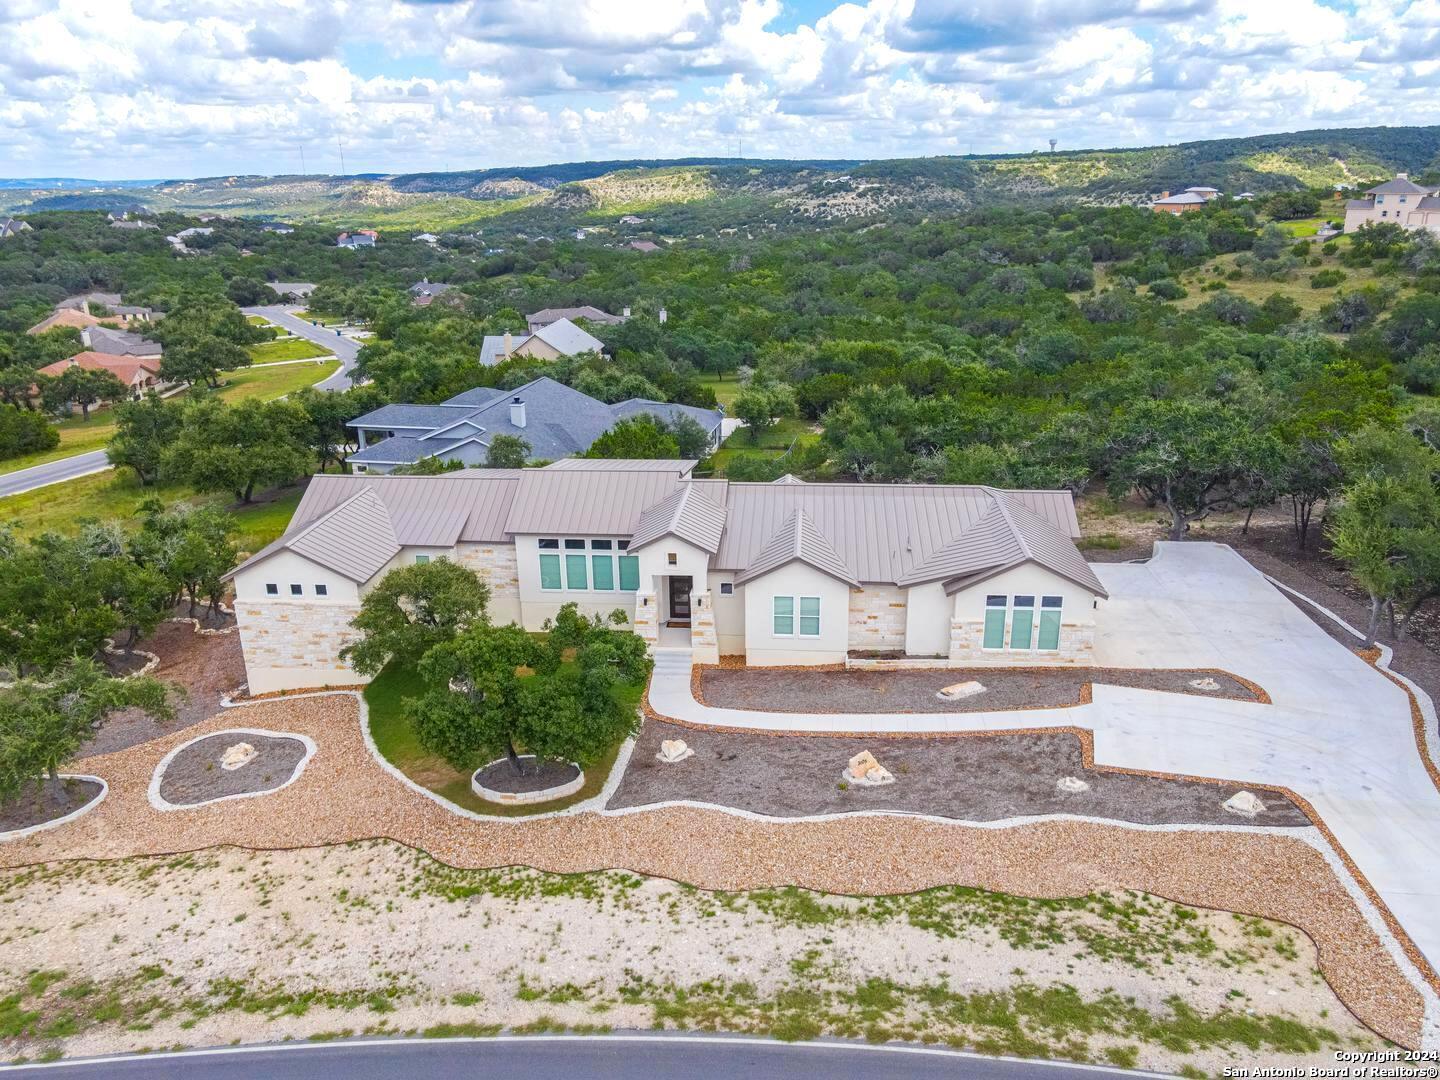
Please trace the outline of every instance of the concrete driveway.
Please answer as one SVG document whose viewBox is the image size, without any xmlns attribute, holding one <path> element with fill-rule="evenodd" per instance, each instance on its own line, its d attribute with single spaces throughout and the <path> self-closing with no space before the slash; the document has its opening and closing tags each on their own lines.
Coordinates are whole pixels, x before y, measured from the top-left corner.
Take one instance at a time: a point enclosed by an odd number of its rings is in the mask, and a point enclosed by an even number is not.
<svg viewBox="0 0 1440 1080">
<path fill-rule="evenodd" d="M 350 371 L 354 367 L 362 342 L 332 327 L 318 326 L 295 316 L 294 312 L 302 309 L 292 305 L 268 305 L 241 309 L 248 315 L 257 315 L 297 336 L 330 350 L 341 363 L 341 369 L 315 387 L 323 391 L 343 391 L 351 387 Z"/>
<path fill-rule="evenodd" d="M 1147 564 L 1098 564 L 1094 567 L 1112 596 L 1102 609 L 1096 661 L 1106 666 L 1221 668 L 1259 683 L 1273 698 L 1269 705 L 1096 685 L 1092 704 L 1072 708 L 1015 712 L 892 715 L 774 714 L 699 706 L 689 691 L 689 650 L 658 650 L 651 704 L 659 713 L 694 722 L 737 727 L 845 731 L 978 731 L 1074 724 L 1093 730 L 1097 764 L 1289 787 L 1309 802 L 1434 967 L 1440 967 L 1440 796 L 1415 742 L 1408 696 L 1327 634 L 1228 546 L 1198 543 L 1160 543 Z"/>
</svg>

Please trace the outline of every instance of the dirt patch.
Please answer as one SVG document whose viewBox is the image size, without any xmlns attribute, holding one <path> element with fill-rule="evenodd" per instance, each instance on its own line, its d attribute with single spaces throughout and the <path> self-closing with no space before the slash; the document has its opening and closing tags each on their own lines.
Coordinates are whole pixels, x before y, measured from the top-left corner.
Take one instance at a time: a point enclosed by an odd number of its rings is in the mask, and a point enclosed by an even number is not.
<svg viewBox="0 0 1440 1080">
<path fill-rule="evenodd" d="M 134 675 L 142 671 L 152 658 L 139 648 L 132 651 L 121 650 L 114 653 L 103 651 L 97 655 L 97 659 L 113 677 L 125 677 Z"/>
<path fill-rule="evenodd" d="M 256 794 L 280 788 L 290 780 L 307 753 L 305 744 L 297 738 L 268 736 L 250 732 L 226 732 L 207 737 L 186 747 L 165 766 L 159 789 L 162 798 L 175 805 L 194 805 L 237 794 Z M 222 768 L 221 759 L 226 750 L 239 743 L 248 743 L 257 752 L 250 761 L 232 770 Z"/>
<path fill-rule="evenodd" d="M 227 630 L 237 626 L 233 611 L 218 610 L 212 613 L 208 603 L 200 603 L 192 613 L 188 602 L 182 601 L 173 609 L 172 617 L 178 619 L 193 619 L 198 628 L 211 631 Z"/>
<path fill-rule="evenodd" d="M 100 796 L 104 786 L 91 780 L 65 779 L 57 786 L 46 784 L 38 792 L 32 787 L 10 803 L 0 803 L 0 833 L 25 829 L 59 819 L 81 808 Z"/>
<path fill-rule="evenodd" d="M 81 759 L 124 749 L 197 724 L 219 711 L 221 697 L 245 681 L 245 672 L 239 635 L 200 635 L 190 623 L 166 622 L 151 637 L 142 641 L 139 647 L 160 656 L 162 661 L 151 675 L 184 691 L 185 696 L 177 700 L 177 716 L 172 724 L 160 725 L 136 710 L 126 710 L 112 715 L 76 757 Z"/>
<path fill-rule="evenodd" d="M 1079 737 L 1064 731 L 923 738 L 858 738 L 705 731 L 649 719 L 644 723 L 626 772 L 608 806 L 613 809 L 681 800 L 715 803 L 779 818 L 878 810 L 918 813 L 978 822 L 1055 814 L 1071 814 L 1144 824 L 1207 824 L 1303 827 L 1310 824 L 1300 808 L 1276 794 L 1262 793 L 1268 811 L 1252 820 L 1224 811 L 1220 805 L 1240 787 L 1087 769 Z M 896 777 L 896 783 L 878 787 L 855 786 L 841 779 L 850 756 L 867 749 Z M 681 763 L 667 764 L 655 759 L 663 739 L 684 739 L 696 753 Z M 1087 791 L 1066 794 L 1056 787 L 1061 777 L 1075 777 L 1090 785 Z"/>
<path fill-rule="evenodd" d="M 906 713 L 983 712 L 1079 705 L 1085 698 L 1085 688 L 1093 683 L 1253 701 L 1261 700 L 1255 692 L 1231 675 L 1199 670 L 1141 670 L 1090 668 L 1021 669 L 970 668 L 900 671 L 813 671 L 802 669 L 726 668 L 710 667 L 699 669 L 697 695 L 703 703 L 718 707 L 788 713 Z M 938 699 L 937 694 L 943 687 L 972 680 L 981 682 L 986 692 L 958 700 Z M 1212 680 L 1218 689 L 1209 690 L 1190 685 L 1194 681 Z"/>
<path fill-rule="evenodd" d="M 546 790 L 568 784 L 580 775 L 581 770 L 573 764 L 564 762 L 542 762 L 536 765 L 534 759 L 521 756 L 522 771 L 518 772 L 508 760 L 502 760 L 487 766 L 475 774 L 475 780 L 482 786 L 490 790 L 513 794 L 522 794 Z"/>
</svg>

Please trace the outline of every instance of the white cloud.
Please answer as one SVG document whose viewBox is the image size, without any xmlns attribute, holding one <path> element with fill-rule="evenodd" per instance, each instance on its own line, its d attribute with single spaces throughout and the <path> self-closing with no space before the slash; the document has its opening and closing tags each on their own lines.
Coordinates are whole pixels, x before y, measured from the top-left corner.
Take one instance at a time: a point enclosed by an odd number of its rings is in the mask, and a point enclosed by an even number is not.
<svg viewBox="0 0 1440 1080">
<path fill-rule="evenodd" d="M 10 48 L 0 55 L 0 125 L 10 133 L 0 157 L 0 174 L 138 176 L 294 171 L 303 145 L 310 170 L 338 170 L 335 148 L 342 141 L 350 171 L 477 167 L 611 156 L 729 154 L 740 136 L 750 156 L 868 156 L 1034 149 L 1055 134 L 1069 147 L 1130 145 L 1338 124 L 1429 123 L 1440 120 L 1440 0 L 1376 0 L 1347 13 L 1311 0 L 933 0 L 837 2 L 811 21 L 795 26 L 781 0 L 449 0 L 0 0 Z"/>
</svg>

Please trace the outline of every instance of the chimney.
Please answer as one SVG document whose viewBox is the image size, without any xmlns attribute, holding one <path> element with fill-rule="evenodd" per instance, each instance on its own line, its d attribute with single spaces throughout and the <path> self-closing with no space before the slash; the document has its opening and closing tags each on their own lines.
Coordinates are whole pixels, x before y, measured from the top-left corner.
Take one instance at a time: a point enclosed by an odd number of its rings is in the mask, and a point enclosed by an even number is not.
<svg viewBox="0 0 1440 1080">
<path fill-rule="evenodd" d="M 1166 190 L 1161 193 L 1160 199 L 1165 199 L 1170 197 L 1170 191 Z"/>
<path fill-rule="evenodd" d="M 631 317 L 631 306 L 625 306 L 622 310 L 622 317 L 627 318 Z"/>
<path fill-rule="evenodd" d="M 504 335 L 503 342 L 503 353 L 506 359 L 510 357 L 512 349 L 512 336 L 511 332 L 507 330 Z"/>
<path fill-rule="evenodd" d="M 518 396 L 513 398 L 509 406 L 510 412 L 510 420 L 513 427 L 520 428 L 526 428 L 526 408 L 524 403 Z"/>
<path fill-rule="evenodd" d="M 666 323 L 668 316 L 667 310 L 662 306 L 658 312 L 658 322 L 662 324 Z"/>
</svg>

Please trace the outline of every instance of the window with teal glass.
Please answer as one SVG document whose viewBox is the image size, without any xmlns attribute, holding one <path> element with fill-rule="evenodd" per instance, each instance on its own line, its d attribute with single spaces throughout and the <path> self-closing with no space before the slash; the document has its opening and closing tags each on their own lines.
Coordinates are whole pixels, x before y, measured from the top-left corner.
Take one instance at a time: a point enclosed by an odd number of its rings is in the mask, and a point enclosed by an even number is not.
<svg viewBox="0 0 1440 1080">
<path fill-rule="evenodd" d="M 415 564 L 420 565 L 428 564 L 430 561 L 430 555 L 418 554 L 414 558 Z"/>
<path fill-rule="evenodd" d="M 986 606 L 984 626 L 983 649 L 1002 649 L 1004 644 L 1007 598 L 1005 595 L 988 595 L 986 601 Z"/>
<path fill-rule="evenodd" d="M 540 577 L 542 589 L 558 590 L 562 588 L 560 558 L 557 554 L 543 554 L 539 555 L 540 565 Z"/>
<path fill-rule="evenodd" d="M 778 636 L 794 636 L 794 598 L 790 596 L 774 596 L 773 601 L 773 635 Z"/>
<path fill-rule="evenodd" d="M 620 590 L 633 592 L 638 591 L 639 583 L 638 556 L 622 556 L 618 557 Z"/>
<path fill-rule="evenodd" d="M 614 590 L 613 559 L 608 555 L 592 555 L 592 577 L 594 590 Z"/>
<path fill-rule="evenodd" d="M 1009 648 L 1013 650 L 1030 650 L 1033 646 L 1035 596 L 1031 595 L 1016 595 L 1013 600 Z"/>
<path fill-rule="evenodd" d="M 1055 651 L 1059 649 L 1059 642 L 1063 597 L 1046 596 L 1042 598 L 1042 605 L 1040 613 L 1037 649 Z"/>
<path fill-rule="evenodd" d="M 566 554 L 565 562 L 566 588 L 570 590 L 584 590 L 588 588 L 587 577 L 586 556 L 582 554 Z"/>
<path fill-rule="evenodd" d="M 820 597 L 803 597 L 799 597 L 799 612 L 800 616 L 799 631 L 801 636 L 820 636 Z"/>
</svg>

